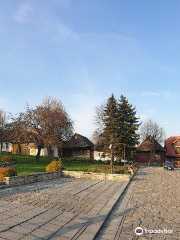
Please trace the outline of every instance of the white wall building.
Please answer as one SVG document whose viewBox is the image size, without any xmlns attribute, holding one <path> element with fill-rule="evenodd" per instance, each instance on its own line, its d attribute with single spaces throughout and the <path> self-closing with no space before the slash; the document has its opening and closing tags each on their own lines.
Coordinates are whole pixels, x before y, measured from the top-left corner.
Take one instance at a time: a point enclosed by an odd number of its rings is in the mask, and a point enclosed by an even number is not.
<svg viewBox="0 0 180 240">
<path fill-rule="evenodd" d="M 12 152 L 13 148 L 12 144 L 10 143 L 2 143 L 2 152 Z M 1 152 L 1 142 L 0 144 L 0 154 Z"/>
<path fill-rule="evenodd" d="M 105 154 L 104 152 L 98 151 L 94 151 L 94 159 L 96 160 L 100 160 L 104 161 L 111 160 L 111 155 L 109 154 Z M 114 160 L 116 160 L 116 157 L 114 157 Z"/>
</svg>

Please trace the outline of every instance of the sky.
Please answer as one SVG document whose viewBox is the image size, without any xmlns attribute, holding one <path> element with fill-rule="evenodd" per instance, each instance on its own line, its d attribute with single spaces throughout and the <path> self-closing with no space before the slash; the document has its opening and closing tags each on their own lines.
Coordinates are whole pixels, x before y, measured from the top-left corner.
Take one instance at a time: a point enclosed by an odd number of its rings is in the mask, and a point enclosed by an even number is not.
<svg viewBox="0 0 180 240">
<path fill-rule="evenodd" d="M 102 103 L 113 93 L 117 99 L 124 94 L 137 110 L 137 114 L 142 122 L 152 119 L 165 129 L 167 136 L 174 135 L 180 135 L 180 111 L 178 107 L 180 99 L 180 0 L 157 0 L 146 1 L 142 0 L 50 0 L 0 0 L 0 108 L 8 112 L 16 113 L 24 110 L 26 103 L 33 107 L 41 103 L 42 99 L 49 95 L 62 101 L 71 117 L 75 122 L 75 132 L 91 138 L 95 127 L 93 124 L 94 108 Z"/>
</svg>

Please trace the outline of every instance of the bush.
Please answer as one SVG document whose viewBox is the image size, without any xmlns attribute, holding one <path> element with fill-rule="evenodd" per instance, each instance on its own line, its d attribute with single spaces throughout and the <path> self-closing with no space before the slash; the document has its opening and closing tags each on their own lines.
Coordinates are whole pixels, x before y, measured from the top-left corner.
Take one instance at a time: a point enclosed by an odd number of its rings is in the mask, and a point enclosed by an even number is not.
<svg viewBox="0 0 180 240">
<path fill-rule="evenodd" d="M 1 167 L 0 170 L 0 181 L 3 181 L 5 177 L 7 177 L 16 176 L 17 174 L 17 172 L 14 168 L 10 167 Z"/>
<path fill-rule="evenodd" d="M 61 171 L 63 166 L 62 167 L 62 162 L 60 158 L 58 161 L 54 160 L 48 165 L 46 167 L 46 172 L 50 172 Z"/>
<path fill-rule="evenodd" d="M 4 155 L 6 156 L 1 157 L 1 161 L 4 162 L 12 162 L 13 160 L 14 159 L 10 156 L 8 155 Z"/>
</svg>

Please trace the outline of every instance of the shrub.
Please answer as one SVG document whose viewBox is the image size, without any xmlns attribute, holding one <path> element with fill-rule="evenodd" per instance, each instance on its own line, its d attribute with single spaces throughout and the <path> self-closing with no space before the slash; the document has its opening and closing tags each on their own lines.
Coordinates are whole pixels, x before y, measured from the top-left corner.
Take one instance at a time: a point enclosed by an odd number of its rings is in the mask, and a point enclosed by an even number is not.
<svg viewBox="0 0 180 240">
<path fill-rule="evenodd" d="M 12 162 L 13 160 L 14 159 L 10 156 L 8 155 L 4 155 L 6 156 L 1 157 L 1 161 L 4 162 Z"/>
<path fill-rule="evenodd" d="M 16 176 L 17 174 L 17 172 L 14 168 L 10 167 L 1 167 L 0 170 L 0 181 L 3 181 L 5 177 L 7 177 Z"/>
<path fill-rule="evenodd" d="M 62 167 L 62 162 L 60 158 L 58 161 L 54 160 L 48 165 L 46 167 L 46 172 L 50 172 L 61 171 L 63 166 Z"/>
</svg>

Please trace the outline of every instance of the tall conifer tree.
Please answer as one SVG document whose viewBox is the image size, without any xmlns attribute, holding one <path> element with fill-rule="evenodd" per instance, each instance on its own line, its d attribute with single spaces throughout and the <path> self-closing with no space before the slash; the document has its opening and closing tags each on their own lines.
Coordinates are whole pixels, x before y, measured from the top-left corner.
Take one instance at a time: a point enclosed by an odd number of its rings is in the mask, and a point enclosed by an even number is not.
<svg viewBox="0 0 180 240">
<path fill-rule="evenodd" d="M 110 146 L 113 137 L 114 143 L 114 148 L 113 146 L 114 152 L 115 154 L 116 152 L 116 145 L 118 133 L 117 132 L 117 115 L 118 113 L 117 102 L 113 94 L 112 94 L 110 98 L 107 101 L 107 103 L 104 110 L 103 122 L 104 124 L 103 138 L 104 150 L 106 153 L 110 152 L 109 146 Z"/>
<path fill-rule="evenodd" d="M 139 118 L 136 117 L 136 110 L 128 101 L 122 94 L 119 101 L 118 102 L 118 112 L 117 116 L 118 130 L 118 134 L 117 138 L 119 154 L 120 158 L 124 158 L 125 157 L 129 160 L 133 160 L 133 159 L 135 155 L 136 145 L 138 144 L 139 140 L 139 136 L 136 131 L 137 131 L 140 125 L 139 122 Z"/>
</svg>

